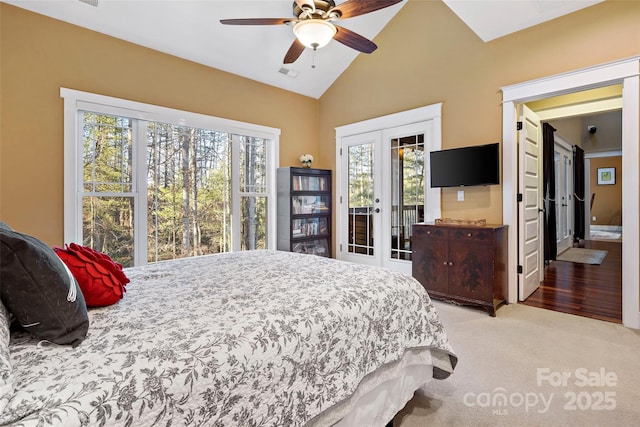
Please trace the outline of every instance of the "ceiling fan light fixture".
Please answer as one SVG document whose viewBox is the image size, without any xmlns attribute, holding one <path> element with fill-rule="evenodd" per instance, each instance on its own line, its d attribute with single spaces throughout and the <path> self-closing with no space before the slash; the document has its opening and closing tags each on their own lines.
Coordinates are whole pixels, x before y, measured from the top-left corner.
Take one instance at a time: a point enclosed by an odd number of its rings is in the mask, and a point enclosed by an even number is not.
<svg viewBox="0 0 640 427">
<path fill-rule="evenodd" d="M 301 21 L 295 24 L 293 31 L 298 40 L 305 46 L 314 50 L 326 46 L 331 40 L 337 32 L 336 27 L 330 22 L 318 19 L 311 19 Z"/>
</svg>

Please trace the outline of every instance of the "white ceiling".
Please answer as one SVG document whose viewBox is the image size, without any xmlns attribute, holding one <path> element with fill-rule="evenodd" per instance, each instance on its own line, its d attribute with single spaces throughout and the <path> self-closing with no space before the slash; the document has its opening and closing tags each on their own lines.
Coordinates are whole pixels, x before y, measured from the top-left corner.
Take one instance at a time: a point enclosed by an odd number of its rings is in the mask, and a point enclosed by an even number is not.
<svg viewBox="0 0 640 427">
<path fill-rule="evenodd" d="M 443 0 L 451 10 L 467 24 L 482 40 L 486 42 L 556 18 L 599 3 L 605 0 Z"/>
<path fill-rule="evenodd" d="M 219 19 L 238 18 L 293 18 L 292 0 L 97 0 L 98 8 L 76 0 L 0 0 L 13 5 L 137 44 L 310 97 L 319 98 L 351 63 L 359 53 L 335 41 L 315 52 L 307 49 L 295 63 L 284 66 L 282 61 L 294 38 L 291 27 L 286 25 L 268 26 L 232 26 L 219 24 Z M 442 0 L 485 42 L 600 2 L 605 0 Z M 372 40 L 407 2 L 403 2 L 375 12 L 337 22 L 339 24 Z M 280 71 L 283 66 L 294 72 L 286 75 Z"/>
</svg>

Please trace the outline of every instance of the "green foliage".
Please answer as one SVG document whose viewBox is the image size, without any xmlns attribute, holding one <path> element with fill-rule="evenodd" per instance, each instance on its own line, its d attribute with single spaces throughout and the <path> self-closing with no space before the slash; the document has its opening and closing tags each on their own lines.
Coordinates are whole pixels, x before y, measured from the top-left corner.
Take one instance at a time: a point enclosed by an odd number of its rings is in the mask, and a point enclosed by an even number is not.
<svg viewBox="0 0 640 427">
<path fill-rule="evenodd" d="M 227 133 L 161 123 L 149 123 L 147 129 L 146 151 L 147 193 L 137 208 L 146 209 L 148 257 L 149 262 L 169 259 L 229 251 L 231 247 L 231 210 L 232 198 L 231 175 L 231 152 L 232 136 Z M 134 172 L 133 168 L 134 120 L 85 112 L 83 131 L 84 135 L 83 172 L 85 196 L 83 200 L 83 228 L 84 244 L 106 253 L 125 266 L 133 266 L 134 224 Z M 258 138 L 241 137 L 241 190 L 249 192 L 241 200 L 241 236 L 243 249 L 266 248 L 266 197 L 260 197 L 266 190 L 266 142 Z"/>
</svg>

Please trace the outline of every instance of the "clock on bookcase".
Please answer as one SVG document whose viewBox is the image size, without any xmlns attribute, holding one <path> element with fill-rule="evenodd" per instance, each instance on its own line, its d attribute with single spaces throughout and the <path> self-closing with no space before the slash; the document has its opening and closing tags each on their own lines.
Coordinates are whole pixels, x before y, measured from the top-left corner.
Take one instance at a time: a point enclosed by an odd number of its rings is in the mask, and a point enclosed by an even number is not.
<svg viewBox="0 0 640 427">
<path fill-rule="evenodd" d="M 322 169 L 290 167 L 278 168 L 277 179 L 277 246 L 278 250 L 312 254 L 331 258 L 331 216 L 332 212 L 331 193 L 331 171 Z"/>
</svg>

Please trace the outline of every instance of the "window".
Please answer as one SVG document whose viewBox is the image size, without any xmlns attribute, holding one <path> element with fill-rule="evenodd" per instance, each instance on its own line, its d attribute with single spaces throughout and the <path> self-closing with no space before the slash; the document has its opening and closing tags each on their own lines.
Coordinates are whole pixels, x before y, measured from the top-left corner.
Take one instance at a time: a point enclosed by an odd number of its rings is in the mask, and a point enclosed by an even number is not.
<svg viewBox="0 0 640 427">
<path fill-rule="evenodd" d="M 62 89 L 61 94 L 65 99 L 65 242 L 81 242 L 109 255 L 126 267 L 169 259 L 238 250 L 275 248 L 275 173 L 277 162 L 279 130 L 81 92 Z"/>
</svg>

